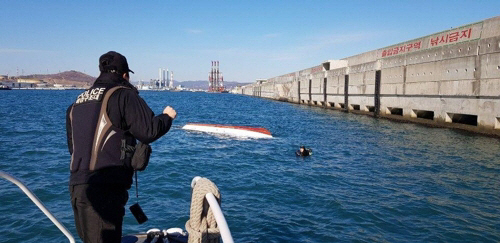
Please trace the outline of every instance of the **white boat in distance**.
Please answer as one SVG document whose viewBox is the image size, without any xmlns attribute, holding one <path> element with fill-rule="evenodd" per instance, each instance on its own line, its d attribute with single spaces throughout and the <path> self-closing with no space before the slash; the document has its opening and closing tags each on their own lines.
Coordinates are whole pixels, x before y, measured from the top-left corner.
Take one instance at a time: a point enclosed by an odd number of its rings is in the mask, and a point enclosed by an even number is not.
<svg viewBox="0 0 500 243">
<path fill-rule="evenodd" d="M 181 128 L 185 130 L 196 131 L 211 133 L 221 134 L 238 137 L 253 138 L 272 138 L 271 132 L 264 128 L 259 127 L 239 126 L 228 125 L 212 124 L 191 123 L 187 123 L 186 125 Z"/>
</svg>

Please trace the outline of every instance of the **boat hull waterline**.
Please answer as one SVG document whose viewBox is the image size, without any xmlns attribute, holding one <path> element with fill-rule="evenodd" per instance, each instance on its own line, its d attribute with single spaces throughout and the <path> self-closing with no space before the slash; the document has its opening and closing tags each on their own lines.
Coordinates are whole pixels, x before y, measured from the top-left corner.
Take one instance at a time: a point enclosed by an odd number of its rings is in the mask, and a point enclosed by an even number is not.
<svg viewBox="0 0 500 243">
<path fill-rule="evenodd" d="M 239 126 L 211 124 L 188 123 L 181 128 L 185 130 L 204 132 L 218 134 L 220 134 L 237 137 L 254 138 L 272 138 L 270 131 L 264 128 L 259 127 Z"/>
</svg>

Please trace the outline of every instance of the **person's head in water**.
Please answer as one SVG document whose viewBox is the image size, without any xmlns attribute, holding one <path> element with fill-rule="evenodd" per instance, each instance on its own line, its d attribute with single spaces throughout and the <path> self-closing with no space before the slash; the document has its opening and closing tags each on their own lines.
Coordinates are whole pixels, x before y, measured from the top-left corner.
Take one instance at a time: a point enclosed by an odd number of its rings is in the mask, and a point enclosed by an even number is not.
<svg viewBox="0 0 500 243">
<path fill-rule="evenodd" d="M 299 150 L 296 151 L 296 155 L 299 156 L 309 156 L 311 153 L 311 149 L 307 148 L 306 149 L 304 145 L 301 145 L 299 149 Z"/>
<path fill-rule="evenodd" d="M 99 70 L 103 73 L 113 73 L 120 76 L 126 80 L 129 81 L 130 79 L 129 72 L 135 73 L 133 71 L 129 69 L 128 63 L 126 58 L 124 56 L 117 52 L 113 51 L 110 51 L 100 56 L 99 61 Z"/>
</svg>

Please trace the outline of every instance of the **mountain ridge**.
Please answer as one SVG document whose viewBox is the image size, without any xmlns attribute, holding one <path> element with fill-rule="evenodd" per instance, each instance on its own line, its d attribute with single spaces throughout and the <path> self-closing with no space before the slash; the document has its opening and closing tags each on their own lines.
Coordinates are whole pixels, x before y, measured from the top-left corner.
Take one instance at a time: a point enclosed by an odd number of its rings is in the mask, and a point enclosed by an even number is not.
<svg viewBox="0 0 500 243">
<path fill-rule="evenodd" d="M 91 86 L 97 77 L 92 76 L 75 70 L 71 70 L 53 74 L 40 74 L 24 75 L 13 78 L 26 79 L 37 79 L 53 85 L 56 84 L 77 86 L 84 87 Z M 182 85 L 182 87 L 192 89 L 199 89 L 208 90 L 208 80 L 196 80 L 178 81 L 174 80 L 174 86 Z M 231 89 L 240 86 L 246 85 L 251 83 L 242 83 L 235 81 L 225 81 L 224 84 L 226 89 Z M 140 81 L 131 81 L 131 83 L 137 85 Z M 150 83 L 147 81 L 142 81 L 145 83 Z"/>
</svg>

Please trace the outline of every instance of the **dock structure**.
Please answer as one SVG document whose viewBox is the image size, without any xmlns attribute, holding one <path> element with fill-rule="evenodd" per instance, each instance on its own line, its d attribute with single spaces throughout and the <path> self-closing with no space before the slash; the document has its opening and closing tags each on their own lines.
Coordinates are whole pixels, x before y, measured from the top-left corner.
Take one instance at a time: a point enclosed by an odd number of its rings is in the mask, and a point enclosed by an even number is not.
<svg viewBox="0 0 500 243">
<path fill-rule="evenodd" d="M 500 137 L 500 16 L 393 45 L 342 59 L 325 61 L 313 67 L 264 80 L 240 88 L 232 92 L 242 94 L 339 110 L 431 125 L 458 128 Z"/>
</svg>

